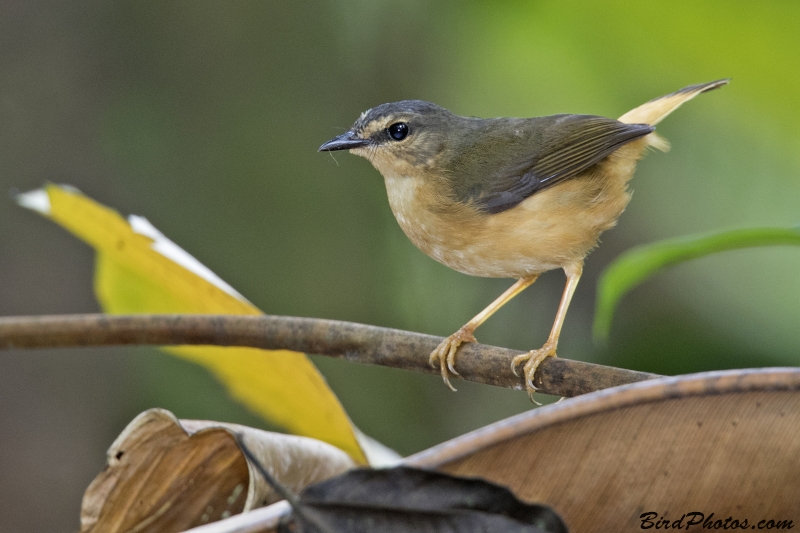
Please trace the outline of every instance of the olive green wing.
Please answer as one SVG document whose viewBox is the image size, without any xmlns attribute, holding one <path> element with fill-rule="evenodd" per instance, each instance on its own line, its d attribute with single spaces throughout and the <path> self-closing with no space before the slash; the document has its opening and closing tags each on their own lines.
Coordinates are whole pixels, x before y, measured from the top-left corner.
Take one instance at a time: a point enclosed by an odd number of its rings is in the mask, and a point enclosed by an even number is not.
<svg viewBox="0 0 800 533">
<path fill-rule="evenodd" d="M 645 124 L 625 124 L 613 119 L 587 115 L 555 115 L 517 122 L 504 147 L 496 143 L 497 152 L 508 151 L 507 156 L 499 169 L 487 169 L 479 187 L 471 187 L 469 198 L 482 210 L 489 213 L 497 213 L 510 209 L 537 192 L 577 175 L 597 163 L 622 146 L 655 130 L 652 126 Z"/>
</svg>

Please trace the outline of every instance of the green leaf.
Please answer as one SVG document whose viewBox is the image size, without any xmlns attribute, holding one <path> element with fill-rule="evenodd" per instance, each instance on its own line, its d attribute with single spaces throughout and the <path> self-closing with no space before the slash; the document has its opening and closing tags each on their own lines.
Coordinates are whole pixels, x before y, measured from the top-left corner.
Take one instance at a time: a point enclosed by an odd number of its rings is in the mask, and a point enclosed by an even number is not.
<svg viewBox="0 0 800 533">
<path fill-rule="evenodd" d="M 620 299 L 634 287 L 660 270 L 669 266 L 722 251 L 759 246 L 788 245 L 800 245 L 800 228 L 749 228 L 670 239 L 637 247 L 625 252 L 603 272 L 598 283 L 593 333 L 596 341 L 603 341 L 607 340 L 614 311 Z"/>
</svg>

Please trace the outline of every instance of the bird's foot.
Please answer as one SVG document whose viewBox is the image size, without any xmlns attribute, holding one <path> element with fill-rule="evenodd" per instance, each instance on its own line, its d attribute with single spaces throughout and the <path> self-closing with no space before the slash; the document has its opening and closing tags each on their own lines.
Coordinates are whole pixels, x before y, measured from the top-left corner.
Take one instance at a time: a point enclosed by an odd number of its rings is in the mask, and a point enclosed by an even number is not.
<svg viewBox="0 0 800 533">
<path fill-rule="evenodd" d="M 450 374 L 458 376 L 459 374 L 454 368 L 456 352 L 461 344 L 467 342 L 477 342 L 473 334 L 474 329 L 465 325 L 457 331 L 448 337 L 431 353 L 429 361 L 430 365 L 435 368 L 438 366 L 445 385 L 453 391 L 457 390 L 451 384 L 449 380 Z"/>
<path fill-rule="evenodd" d="M 526 389 L 532 402 L 538 405 L 542 405 L 534 400 L 534 393 L 539 390 L 534 384 L 535 373 L 542 361 L 549 357 L 556 357 L 556 348 L 555 343 L 547 341 L 542 348 L 514 357 L 511 364 L 512 372 L 518 376 L 517 367 L 524 363 L 522 370 L 525 378 Z"/>
</svg>

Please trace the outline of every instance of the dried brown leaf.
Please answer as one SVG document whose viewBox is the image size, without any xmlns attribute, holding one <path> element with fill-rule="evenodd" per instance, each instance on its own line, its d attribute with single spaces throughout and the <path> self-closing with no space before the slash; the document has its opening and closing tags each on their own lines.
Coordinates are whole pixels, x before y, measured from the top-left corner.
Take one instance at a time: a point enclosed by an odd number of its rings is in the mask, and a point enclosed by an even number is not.
<svg viewBox="0 0 800 533">
<path fill-rule="evenodd" d="M 662 378 L 587 394 L 504 420 L 407 458 L 405 464 L 434 469 L 462 476 L 478 476 L 509 487 L 520 499 L 544 503 L 557 511 L 576 532 L 634 531 L 653 524 L 660 516 L 675 521 L 684 513 L 702 512 L 704 518 L 748 520 L 751 526 L 763 518 L 800 522 L 798 502 L 800 480 L 800 368 L 773 368 L 714 372 Z"/>
<path fill-rule="evenodd" d="M 278 497 L 247 461 L 232 436 L 240 433 L 254 455 L 285 485 L 298 492 L 308 485 L 342 473 L 355 465 L 348 455 L 334 447 L 313 439 L 273 433 L 237 425 L 203 421 L 181 421 L 164 409 L 152 409 L 141 414 L 129 424 L 108 450 L 106 467 L 85 492 L 81 514 L 81 533 L 136 533 L 181 531 L 277 501 Z"/>
</svg>

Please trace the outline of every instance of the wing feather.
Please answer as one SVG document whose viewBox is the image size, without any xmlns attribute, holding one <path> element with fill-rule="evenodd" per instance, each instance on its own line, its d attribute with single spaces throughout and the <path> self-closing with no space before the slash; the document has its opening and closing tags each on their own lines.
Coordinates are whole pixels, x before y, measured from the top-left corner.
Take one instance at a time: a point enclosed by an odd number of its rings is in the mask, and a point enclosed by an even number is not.
<svg viewBox="0 0 800 533">
<path fill-rule="evenodd" d="M 502 168 L 490 172 L 489 179 L 469 180 L 481 185 L 470 187 L 467 200 L 472 200 L 481 209 L 489 213 L 498 213 L 514 207 L 528 197 L 543 189 L 575 176 L 597 163 L 625 144 L 651 133 L 655 128 L 646 124 L 627 124 L 608 118 L 585 115 L 557 115 L 526 120 L 524 124 L 514 124 L 522 127 L 523 134 L 518 126 L 503 149 L 494 137 L 493 148 L 508 151 L 508 156 Z"/>
</svg>

